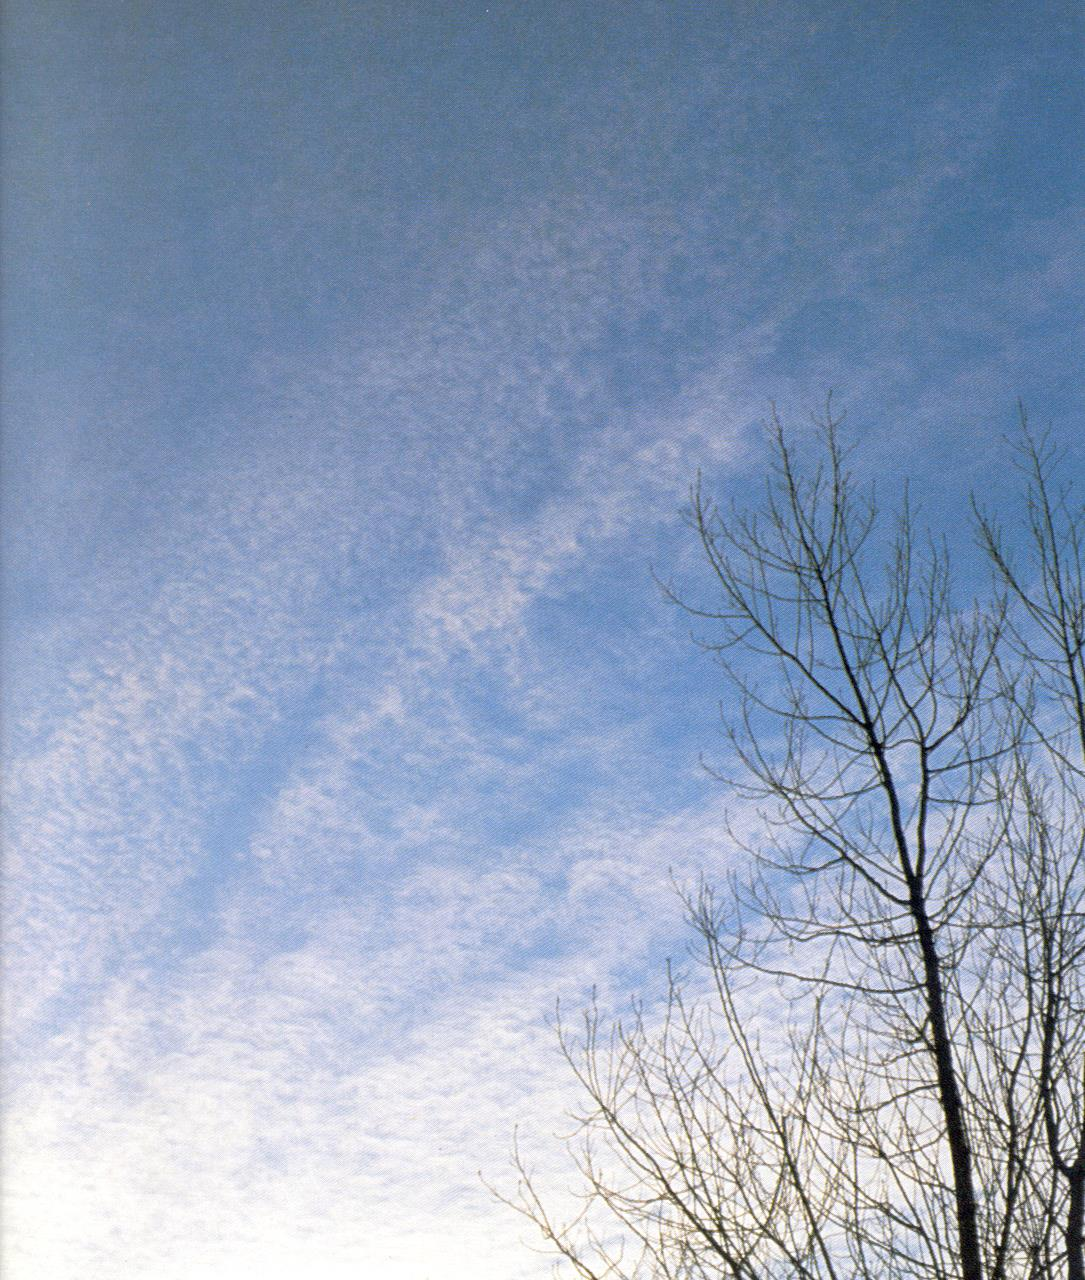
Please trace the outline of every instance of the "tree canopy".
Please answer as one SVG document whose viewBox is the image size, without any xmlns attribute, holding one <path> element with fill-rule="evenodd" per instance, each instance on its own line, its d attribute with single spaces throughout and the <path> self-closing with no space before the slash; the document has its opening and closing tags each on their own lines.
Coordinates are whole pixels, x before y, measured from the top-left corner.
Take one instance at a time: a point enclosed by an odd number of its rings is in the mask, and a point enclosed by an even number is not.
<svg viewBox="0 0 1085 1280">
<path fill-rule="evenodd" d="M 770 428 L 773 463 L 758 507 L 716 503 L 698 478 L 688 512 L 711 578 L 712 600 L 696 605 L 666 589 L 697 620 L 698 640 L 722 671 L 727 763 L 716 774 L 758 819 L 733 835 L 748 855 L 748 874 L 686 891 L 695 963 L 669 972 L 663 1008 L 647 1003 L 614 1022 L 589 1009 L 580 1027 L 559 1027 L 561 1046 L 583 1094 L 572 1140 L 584 1209 L 572 1222 L 555 1219 L 518 1153 L 519 1187 L 509 1198 L 583 1280 L 726 1277 L 736 1280 L 1030 1280 L 1085 1277 L 1085 582 L 1085 511 L 1059 473 L 1059 460 L 1023 416 L 1016 448 L 1026 515 L 1010 538 L 1000 517 L 973 503 L 975 533 L 991 572 L 985 597 L 961 599 L 944 542 L 921 529 L 906 495 L 891 521 L 853 477 L 840 423 L 829 408 L 819 423 L 819 460 L 805 467 L 775 413 Z"/>
</svg>

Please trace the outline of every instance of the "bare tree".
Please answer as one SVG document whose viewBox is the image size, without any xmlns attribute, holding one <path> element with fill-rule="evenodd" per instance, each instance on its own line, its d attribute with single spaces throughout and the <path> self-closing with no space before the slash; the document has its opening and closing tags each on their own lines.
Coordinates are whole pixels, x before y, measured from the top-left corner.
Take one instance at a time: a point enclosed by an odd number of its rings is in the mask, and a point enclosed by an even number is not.
<svg viewBox="0 0 1085 1280">
<path fill-rule="evenodd" d="M 986 605 L 955 601 L 945 547 L 918 533 L 906 498 L 888 539 L 871 496 L 855 488 L 831 410 L 821 425 L 821 462 L 805 472 L 774 415 L 774 464 L 759 511 L 721 510 L 696 483 L 690 517 L 712 573 L 716 602 L 690 610 L 733 692 L 724 714 L 733 767 L 716 775 L 757 810 L 756 835 L 735 832 L 753 870 L 720 891 L 706 884 L 686 897 L 700 964 L 670 977 L 664 1010 L 641 1008 L 607 1028 L 592 1010 L 579 1036 L 561 1028 L 561 1045 L 587 1100 L 572 1147 L 583 1179 L 584 1213 L 567 1225 L 550 1217 L 522 1159 L 515 1203 L 584 1280 L 608 1276 L 752 1280 L 869 1277 L 989 1280 L 1064 1275 L 1081 1280 L 1085 1185 L 1083 960 L 1085 877 L 1085 592 L 1081 583 L 1085 517 L 1052 479 L 1052 460 L 1042 443 L 1024 433 L 1031 536 L 1028 564 L 1016 566 L 994 521 L 978 512 L 979 538 L 993 566 L 995 587 Z"/>
<path fill-rule="evenodd" d="M 1085 622 L 1085 520 L 1072 503 L 1071 487 L 1057 485 L 1053 449 L 1032 433 L 1022 407 L 1018 464 L 1026 479 L 1028 556 L 1024 566 L 1017 565 L 996 522 L 977 505 L 975 511 L 980 538 L 1003 589 L 1019 609 L 1006 631 L 1007 661 L 1002 664 L 1001 694 L 1027 728 L 1033 756 L 1021 770 L 1021 819 L 1013 834 L 1012 852 L 1024 856 L 1024 873 L 1017 886 L 1019 900 L 1033 908 L 1015 976 L 1025 999 L 1036 1006 L 1040 1052 L 1029 1085 L 1038 1102 L 1055 1209 L 1045 1224 L 1047 1231 L 1060 1233 L 1069 1280 L 1085 1280 L 1085 982 L 1082 977 L 1085 954 Z"/>
</svg>

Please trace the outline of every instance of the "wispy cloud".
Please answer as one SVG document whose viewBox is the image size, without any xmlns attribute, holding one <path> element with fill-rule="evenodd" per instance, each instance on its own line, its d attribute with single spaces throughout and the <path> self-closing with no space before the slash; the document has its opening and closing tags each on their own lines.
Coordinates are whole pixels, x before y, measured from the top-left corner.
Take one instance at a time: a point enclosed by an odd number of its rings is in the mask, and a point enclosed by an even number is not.
<svg viewBox="0 0 1085 1280">
<path fill-rule="evenodd" d="M 513 1124 L 527 1120 L 544 1132 L 572 1101 L 544 1015 L 559 993 L 577 1004 L 598 979 L 626 972 L 603 998 L 620 1006 L 629 972 L 676 930 L 678 908 L 660 867 L 699 865 L 723 845 L 719 808 L 692 812 L 639 829 L 598 823 L 567 832 L 547 877 L 515 855 L 523 869 L 488 872 L 417 867 L 379 914 L 343 909 L 314 921 L 309 940 L 293 951 L 261 957 L 246 938 L 192 957 L 166 988 L 142 974 L 114 981 L 79 1030 L 53 1038 L 48 1066 L 21 1090 L 8 1132 L 8 1157 L 20 1171 L 19 1192 L 7 1212 L 12 1265 L 75 1266 L 86 1274 L 107 1274 L 121 1248 L 139 1273 L 182 1276 L 202 1266 L 226 1276 L 285 1266 L 304 1245 L 310 1265 L 330 1270 L 379 1262 L 392 1276 L 476 1254 L 477 1275 L 507 1275 L 517 1230 L 476 1179 L 479 1166 L 501 1178 Z"/>
<path fill-rule="evenodd" d="M 363 293 L 292 355 L 260 353 L 234 405 L 113 521 L 100 475 L 72 485 L 65 546 L 90 541 L 84 585 L 59 588 L 10 657 L 20 714 L 7 733 L 7 1014 L 12 1043 L 5 1262 L 12 1276 L 239 1276 L 534 1277 L 546 1266 L 519 1248 L 520 1224 L 490 1201 L 475 1171 L 501 1171 L 513 1125 L 558 1128 L 568 1085 L 545 1020 L 559 994 L 577 1007 L 593 985 L 616 1008 L 683 942 L 681 910 L 670 880 L 730 866 L 723 794 L 696 771 L 718 691 L 651 582 L 647 566 L 692 568 L 679 508 L 698 464 L 743 495 L 760 456 L 756 426 L 769 395 L 804 409 L 841 382 L 850 405 L 907 404 L 923 419 L 974 394 L 977 377 L 999 369 L 988 405 L 1045 344 L 1046 294 L 1080 270 L 1062 213 L 1022 215 L 997 243 L 1020 251 L 1011 274 L 936 246 L 944 203 L 986 163 L 1011 84 L 999 76 L 914 110 L 888 161 L 849 167 L 854 139 L 799 109 L 810 95 L 789 72 L 815 24 L 766 49 L 736 39 L 717 60 L 701 55 L 650 114 L 643 86 L 600 100 L 589 84 L 542 114 L 578 143 L 541 189 L 522 175 L 492 208 L 441 209 L 445 238 L 396 263 L 377 307 Z M 888 472 L 929 425 L 870 430 L 864 464 Z M 97 408 L 137 437 L 149 424 L 120 388 Z M 953 330 L 965 330 L 984 353 L 938 354 Z M 650 145 L 620 124 L 644 118 Z"/>
</svg>

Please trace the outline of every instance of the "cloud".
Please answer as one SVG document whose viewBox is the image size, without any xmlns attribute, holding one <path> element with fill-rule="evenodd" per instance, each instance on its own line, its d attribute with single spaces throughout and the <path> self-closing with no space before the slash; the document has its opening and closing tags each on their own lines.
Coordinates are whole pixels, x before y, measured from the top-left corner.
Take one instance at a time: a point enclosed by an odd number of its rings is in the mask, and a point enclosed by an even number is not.
<svg viewBox="0 0 1085 1280">
<path fill-rule="evenodd" d="M 518 1270 L 520 1226 L 477 1182 L 480 1166 L 500 1180 L 515 1123 L 547 1131 L 573 1100 L 544 1015 L 558 992 L 577 1004 L 600 978 L 605 1000 L 620 1006 L 627 994 L 621 982 L 608 990 L 607 975 L 642 965 L 646 952 L 675 931 L 678 913 L 664 865 L 700 862 L 721 821 L 718 806 L 636 828 L 596 823 L 568 831 L 553 864 L 567 868 L 562 885 L 528 867 L 471 875 L 464 869 L 417 867 L 381 913 L 328 912 L 300 948 L 270 955 L 246 938 L 193 957 L 168 989 L 142 974 L 117 979 L 81 1026 L 53 1039 L 43 1071 L 20 1089 L 10 1111 L 6 1158 L 20 1176 L 5 1219 L 9 1274 L 110 1275 L 123 1257 L 126 1274 L 156 1276 L 284 1274 L 305 1255 L 307 1268 L 331 1275 L 378 1263 L 384 1275 L 416 1276 L 444 1264 L 496 1277 L 539 1273 L 529 1253 Z"/>
<path fill-rule="evenodd" d="M 653 591 L 646 564 L 689 562 L 677 509 L 698 463 L 744 490 L 767 394 L 802 408 L 842 378 L 851 403 L 918 403 L 929 416 L 952 378 L 933 379 L 929 403 L 916 390 L 943 332 L 961 326 L 990 340 L 984 370 L 1034 351 L 1004 314 L 992 323 L 974 268 L 960 290 L 923 257 L 942 197 L 977 164 L 1002 86 L 994 86 L 965 148 L 946 162 L 941 137 L 878 194 L 847 184 L 840 150 L 814 148 L 791 191 L 769 165 L 728 172 L 751 128 L 735 126 L 708 159 L 721 171 L 670 191 L 620 176 L 624 144 L 595 149 L 591 183 L 578 171 L 543 201 L 527 190 L 401 278 L 404 303 L 374 318 L 360 305 L 325 352 L 268 359 L 234 409 L 150 492 L 128 495 L 140 518 L 87 524 L 94 574 L 14 654 L 17 682 L 40 704 L 8 732 L 7 1017 L 20 1039 L 6 1152 L 12 1202 L 5 1230 L 8 1274 L 59 1277 L 350 1274 L 536 1276 L 543 1266 L 519 1250 L 520 1226 L 488 1201 L 474 1170 L 502 1166 L 513 1123 L 554 1128 L 568 1093 L 544 1018 L 559 993 L 576 1005 L 594 983 L 614 1008 L 682 941 L 682 918 L 668 876 L 728 866 L 721 800 L 694 776 L 715 693 Z M 1015 233 L 1036 253 L 1012 280 L 1019 301 L 1058 281 L 1074 262 L 1058 218 L 1039 244 L 1034 222 Z M 661 172 L 681 153 L 682 110 L 659 123 Z M 883 472 L 903 450 L 894 425 L 869 450 Z M 683 108 L 699 111 L 705 71 Z M 129 438 L 149 426 L 130 408 Z"/>
</svg>

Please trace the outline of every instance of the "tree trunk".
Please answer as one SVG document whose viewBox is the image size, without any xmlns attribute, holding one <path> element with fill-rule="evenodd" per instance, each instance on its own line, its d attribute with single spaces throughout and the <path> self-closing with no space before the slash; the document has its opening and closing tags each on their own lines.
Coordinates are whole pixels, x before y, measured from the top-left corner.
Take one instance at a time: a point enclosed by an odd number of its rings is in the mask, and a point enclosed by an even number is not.
<svg viewBox="0 0 1085 1280">
<path fill-rule="evenodd" d="M 924 967 L 924 978 L 939 1092 L 952 1164 L 962 1280 L 983 1280 L 983 1266 L 979 1240 L 978 1217 L 974 1186 L 972 1158 L 947 1023 L 940 963 L 925 905 L 918 889 L 913 889 L 911 911 L 916 923 Z M 1083 1276 L 1073 1276 L 1070 1280 L 1085 1280 Z"/>
</svg>

